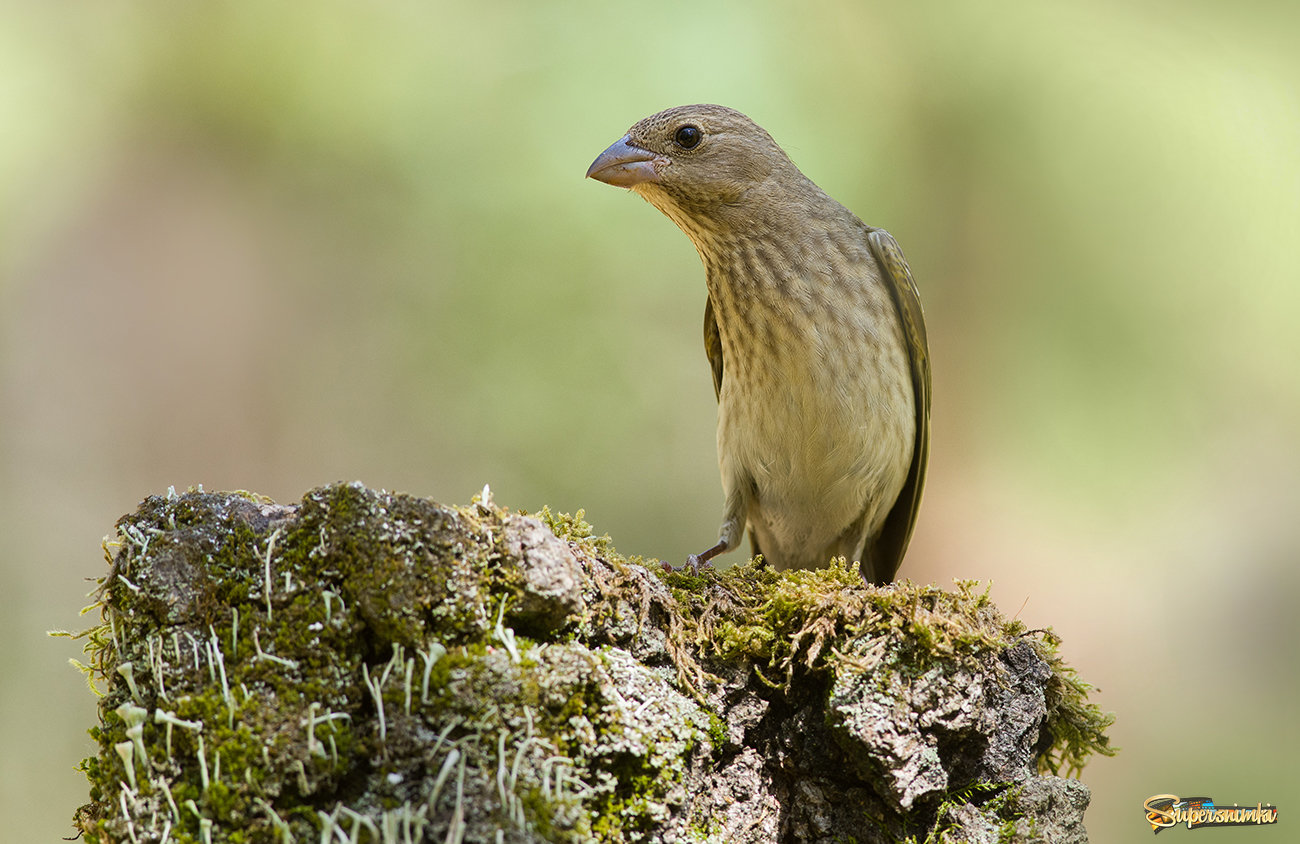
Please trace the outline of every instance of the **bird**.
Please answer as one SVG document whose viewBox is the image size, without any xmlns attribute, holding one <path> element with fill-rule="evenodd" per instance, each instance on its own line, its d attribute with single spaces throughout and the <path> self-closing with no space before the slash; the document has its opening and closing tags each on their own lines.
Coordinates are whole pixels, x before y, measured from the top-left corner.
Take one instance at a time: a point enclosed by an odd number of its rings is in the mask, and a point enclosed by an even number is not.
<svg viewBox="0 0 1300 844">
<path fill-rule="evenodd" d="M 585 176 L 638 194 L 674 222 L 694 244 L 705 270 L 704 344 L 718 404 L 717 447 L 725 503 L 718 543 L 686 560 L 696 572 L 718 555 L 738 547 L 748 525 L 752 552 L 776 570 L 822 568 L 838 556 L 859 564 L 865 581 L 882 586 L 893 580 L 913 534 L 928 464 L 931 390 L 929 350 L 919 293 L 901 249 L 887 230 L 867 225 L 806 177 L 766 131 L 743 113 L 721 105 L 701 104 L 670 108 L 640 120 L 595 159 Z"/>
</svg>

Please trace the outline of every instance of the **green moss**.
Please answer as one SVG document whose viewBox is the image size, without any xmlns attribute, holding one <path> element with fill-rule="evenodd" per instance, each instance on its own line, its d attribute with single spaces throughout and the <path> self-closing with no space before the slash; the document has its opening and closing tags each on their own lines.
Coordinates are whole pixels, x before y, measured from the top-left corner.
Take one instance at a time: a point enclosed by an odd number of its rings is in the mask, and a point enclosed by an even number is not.
<svg viewBox="0 0 1300 844">
<path fill-rule="evenodd" d="M 561 513 L 556 515 L 547 506 L 534 515 L 553 533 L 562 540 L 576 544 L 589 554 L 609 560 L 624 560 L 614 548 L 612 540 L 607 534 L 596 536 L 593 526 L 584 520 L 585 511 L 580 509 L 576 514 Z"/>
<path fill-rule="evenodd" d="M 1021 624 L 1002 620 L 984 593 L 976 593 L 972 582 L 960 582 L 956 593 L 905 582 L 882 588 L 864 584 L 857 567 L 840 560 L 823 570 L 774 572 L 754 560 L 721 573 L 706 568 L 701 574 L 675 573 L 667 577 L 685 611 L 688 635 L 695 643 L 726 660 L 749 659 L 785 673 L 788 680 L 796 666 L 814 670 L 825 668 L 836 646 L 853 637 L 889 636 L 899 643 L 895 668 L 917 677 L 940 660 L 968 660 L 1005 646 L 1024 632 Z"/>
<path fill-rule="evenodd" d="M 1095 753 L 1105 756 L 1114 756 L 1119 749 L 1112 746 L 1106 732 L 1115 722 L 1115 714 L 1103 712 L 1098 705 L 1089 702 L 1088 697 L 1093 687 L 1080 679 L 1073 668 L 1065 664 L 1058 651 L 1060 638 L 1047 629 L 1035 643 L 1040 655 L 1048 664 L 1052 672 L 1045 691 L 1047 706 L 1044 746 L 1037 760 L 1038 770 L 1056 775 L 1078 776 L 1089 756 Z"/>
<path fill-rule="evenodd" d="M 725 722 L 715 713 L 711 711 L 708 713 L 709 721 L 709 725 L 708 736 L 712 749 L 716 752 L 721 750 L 726 744 L 728 740 L 728 734 Z"/>
<path fill-rule="evenodd" d="M 951 818 L 954 809 L 971 804 L 977 805 L 983 819 L 995 825 L 998 830 L 998 841 L 1016 841 L 1016 823 L 1023 815 L 1017 804 L 1021 789 L 1011 783 L 981 783 L 973 784 L 946 794 L 935 810 L 934 819 L 924 839 L 910 836 L 905 839 L 904 844 L 936 844 L 965 838 L 955 839 L 950 836 L 955 833 L 960 833 L 960 829 L 955 827 Z"/>
</svg>

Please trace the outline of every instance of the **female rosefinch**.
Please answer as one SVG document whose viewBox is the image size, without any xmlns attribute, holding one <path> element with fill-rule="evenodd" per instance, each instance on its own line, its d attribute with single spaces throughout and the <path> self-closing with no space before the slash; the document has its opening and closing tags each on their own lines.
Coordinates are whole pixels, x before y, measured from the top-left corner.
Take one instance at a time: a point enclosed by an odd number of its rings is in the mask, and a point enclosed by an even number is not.
<svg viewBox="0 0 1300 844">
<path fill-rule="evenodd" d="M 930 388 L 928 350 L 919 296 L 902 252 L 888 232 L 867 225 L 808 180 L 764 130 L 741 113 L 714 104 L 673 108 L 641 120 L 594 161 L 586 176 L 637 192 L 676 223 L 695 244 L 706 270 L 705 343 L 719 406 L 717 442 L 726 505 L 718 544 L 687 561 L 695 568 L 736 547 L 748 522 L 753 549 L 778 569 L 823 567 L 834 555 L 860 561 L 867 580 L 888 584 L 902 560 L 916 519 L 928 455 Z"/>
</svg>

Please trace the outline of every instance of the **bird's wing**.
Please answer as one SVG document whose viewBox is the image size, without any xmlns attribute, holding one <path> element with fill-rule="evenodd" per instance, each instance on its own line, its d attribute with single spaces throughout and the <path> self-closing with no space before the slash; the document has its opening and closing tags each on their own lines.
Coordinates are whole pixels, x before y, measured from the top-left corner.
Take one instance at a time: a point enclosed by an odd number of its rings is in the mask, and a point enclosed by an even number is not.
<svg viewBox="0 0 1300 844">
<path fill-rule="evenodd" d="M 706 301 L 704 317 L 704 342 L 706 354 L 710 364 L 715 390 L 715 398 L 719 398 L 723 375 L 723 354 L 718 325 L 714 313 L 711 296 Z"/>
<path fill-rule="evenodd" d="M 930 432 L 931 375 L 928 345 L 918 290 L 900 247 L 891 235 L 883 229 L 872 229 L 868 235 L 869 244 L 894 297 L 909 358 L 915 406 L 915 442 L 911 465 L 904 487 L 869 550 L 874 573 L 871 579 L 878 583 L 890 582 L 901 562 L 911 537 L 920 503 L 928 459 Z"/>
</svg>

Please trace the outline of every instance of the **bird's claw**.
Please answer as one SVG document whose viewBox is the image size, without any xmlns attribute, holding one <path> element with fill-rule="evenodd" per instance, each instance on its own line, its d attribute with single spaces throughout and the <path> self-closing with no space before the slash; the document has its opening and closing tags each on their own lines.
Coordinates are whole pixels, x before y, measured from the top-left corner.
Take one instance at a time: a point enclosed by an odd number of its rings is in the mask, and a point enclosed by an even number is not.
<svg viewBox="0 0 1300 844">
<path fill-rule="evenodd" d="M 698 576 L 703 568 L 712 568 L 710 557 L 704 554 L 689 554 L 683 566 L 675 566 L 665 561 L 661 563 L 663 568 L 666 573 L 680 572 L 689 569 L 693 575 Z"/>
</svg>

